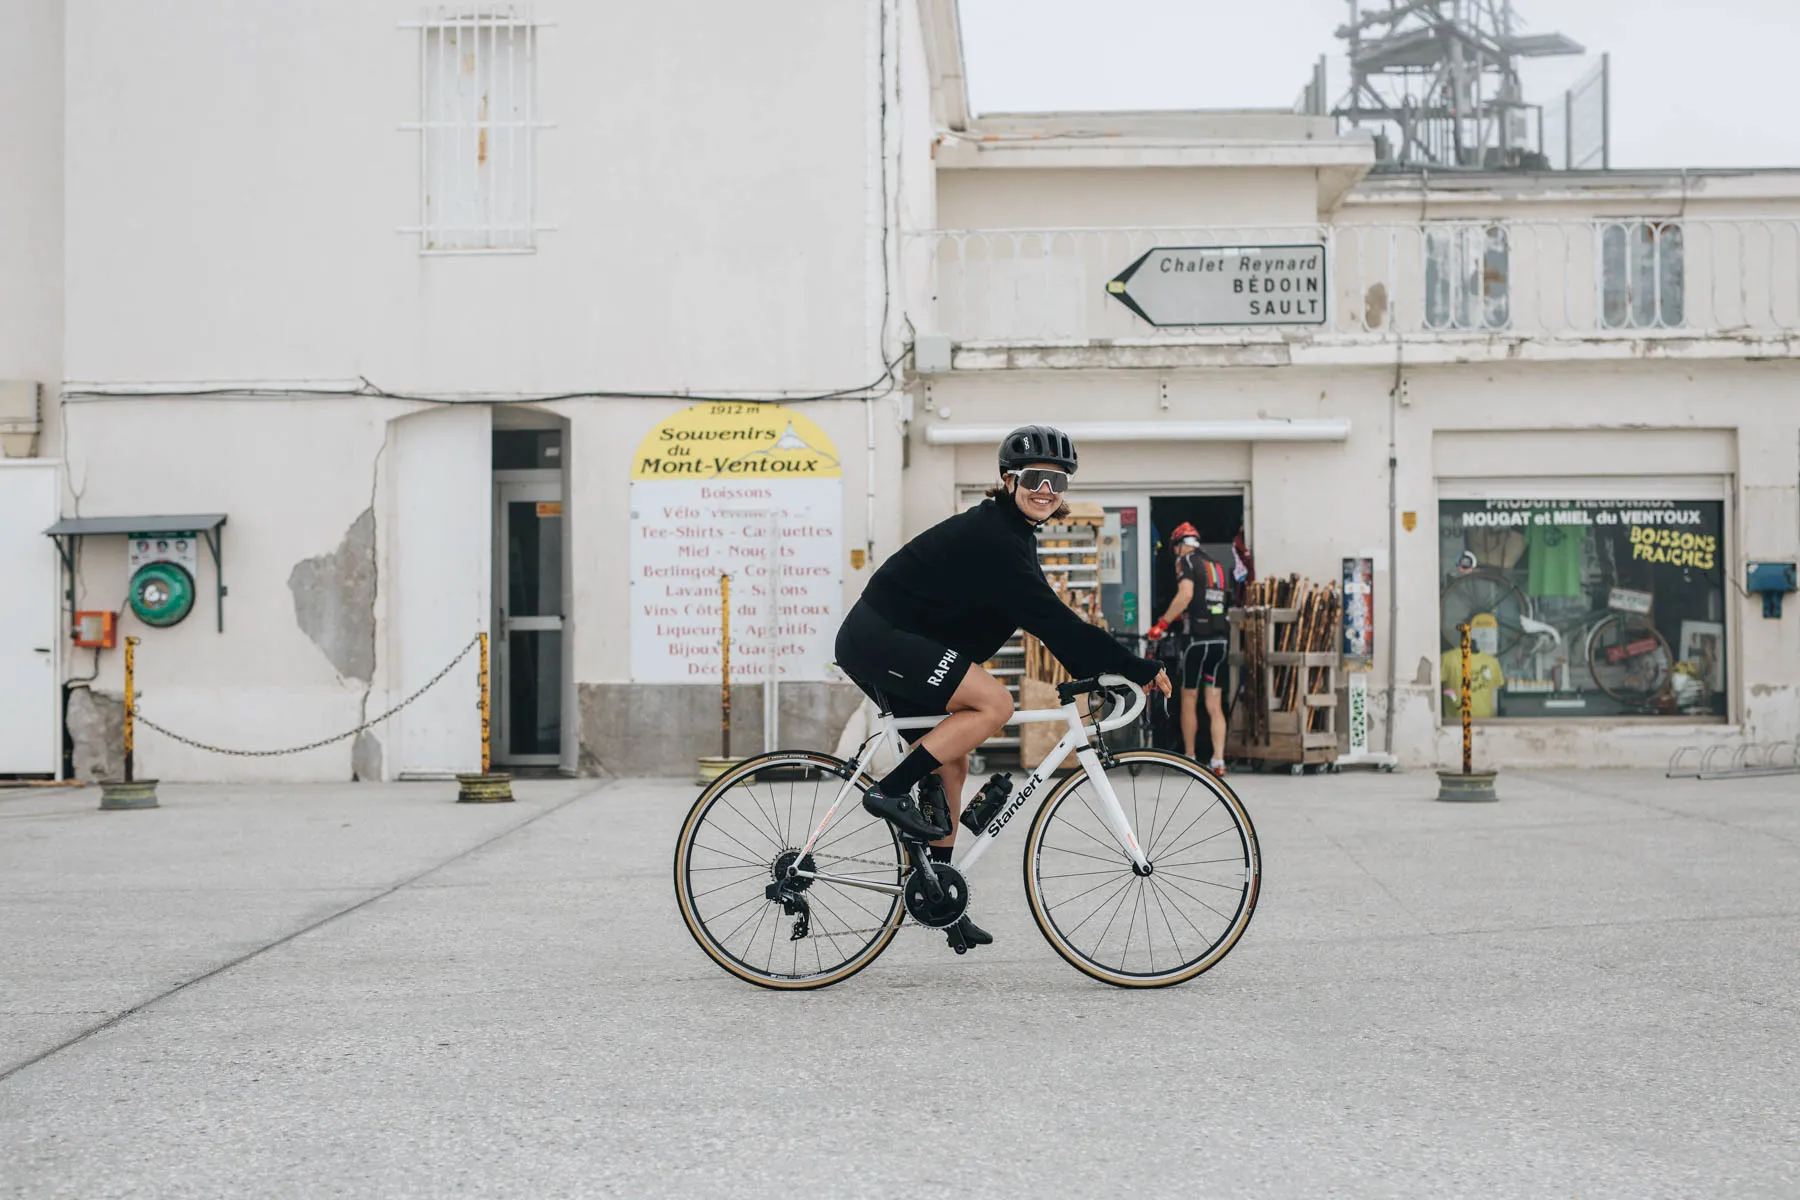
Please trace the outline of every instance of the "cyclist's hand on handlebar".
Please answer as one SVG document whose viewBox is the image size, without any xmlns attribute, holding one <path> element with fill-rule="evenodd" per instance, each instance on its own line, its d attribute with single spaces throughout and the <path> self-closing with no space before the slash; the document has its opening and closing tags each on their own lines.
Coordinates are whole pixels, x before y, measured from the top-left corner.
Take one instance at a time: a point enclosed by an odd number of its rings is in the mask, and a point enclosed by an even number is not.
<svg viewBox="0 0 1800 1200">
<path fill-rule="evenodd" d="M 1166 698 L 1172 695 L 1172 685 L 1166 670 L 1162 670 L 1151 682 L 1147 690 L 1156 691 Z"/>
</svg>

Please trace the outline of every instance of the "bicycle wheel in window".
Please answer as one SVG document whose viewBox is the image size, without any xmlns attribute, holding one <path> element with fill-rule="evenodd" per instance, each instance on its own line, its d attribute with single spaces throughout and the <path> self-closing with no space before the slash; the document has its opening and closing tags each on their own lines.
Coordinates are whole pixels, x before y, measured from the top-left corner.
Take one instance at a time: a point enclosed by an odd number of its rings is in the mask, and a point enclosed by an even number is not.
<svg viewBox="0 0 1800 1200">
<path fill-rule="evenodd" d="M 700 947 L 722 968 L 748 982 L 775 989 L 817 989 L 846 979 L 873 961 L 892 940 L 903 919 L 899 887 L 906 863 L 891 826 L 866 814 L 860 795 L 873 781 L 860 777 L 800 865 L 805 870 L 893 886 L 892 894 L 825 879 L 802 879 L 794 887 L 804 902 L 804 916 L 770 894 L 770 885 L 781 879 L 848 779 L 853 765 L 821 752 L 783 751 L 748 759 L 729 769 L 700 794 L 683 824 L 674 860 L 675 891 L 683 920 Z"/>
<path fill-rule="evenodd" d="M 1594 624 L 1587 640 L 1587 661 L 1596 685 L 1604 693 L 1626 707 L 1640 710 L 1650 708 L 1672 680 L 1674 657 L 1665 638 L 1647 618 L 1636 614 L 1615 613 Z"/>
<path fill-rule="evenodd" d="M 1152 868 L 1141 874 L 1101 815 L 1101 799 L 1087 771 L 1080 769 L 1052 790 L 1033 820 L 1025 849 L 1025 888 L 1034 919 L 1051 947 L 1070 964 L 1095 979 L 1122 987 L 1163 987 L 1190 980 L 1220 962 L 1240 940 L 1253 915 L 1260 888 L 1260 854 L 1250 816 L 1232 789 L 1192 760 L 1164 750 L 1137 750 L 1120 753 L 1107 776 Z"/>
<path fill-rule="evenodd" d="M 1526 634 L 1520 617 L 1530 614 L 1529 602 L 1522 591 L 1500 572 L 1479 570 L 1453 579 L 1444 587 L 1441 597 L 1441 634 L 1446 648 L 1460 647 L 1460 626 L 1485 613 L 1493 615 L 1498 626 L 1498 655 L 1503 656 L 1514 648 Z"/>
</svg>

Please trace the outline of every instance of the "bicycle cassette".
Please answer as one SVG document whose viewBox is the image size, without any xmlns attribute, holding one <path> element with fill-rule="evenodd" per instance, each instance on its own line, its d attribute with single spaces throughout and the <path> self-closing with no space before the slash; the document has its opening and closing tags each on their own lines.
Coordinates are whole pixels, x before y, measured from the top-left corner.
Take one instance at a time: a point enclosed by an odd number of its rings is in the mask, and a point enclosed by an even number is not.
<svg viewBox="0 0 1800 1200">
<path fill-rule="evenodd" d="M 969 890 L 962 874 L 947 864 L 932 864 L 941 895 L 934 901 L 922 873 L 915 869 L 906 878 L 903 897 L 907 913 L 921 925 L 933 928 L 944 928 L 957 922 L 968 910 Z"/>
</svg>

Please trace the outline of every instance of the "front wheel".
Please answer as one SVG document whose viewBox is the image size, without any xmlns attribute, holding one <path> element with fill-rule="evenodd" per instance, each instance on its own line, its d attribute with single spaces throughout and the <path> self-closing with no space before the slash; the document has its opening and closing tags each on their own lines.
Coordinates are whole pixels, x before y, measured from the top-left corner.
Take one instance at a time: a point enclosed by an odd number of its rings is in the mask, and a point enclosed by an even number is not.
<svg viewBox="0 0 1800 1200">
<path fill-rule="evenodd" d="M 1230 787 L 1194 761 L 1164 750 L 1135 750 L 1118 754 L 1106 777 L 1152 868 L 1142 874 L 1103 817 L 1103 793 L 1085 769 L 1076 771 L 1052 791 L 1032 821 L 1024 854 L 1025 888 L 1034 919 L 1051 947 L 1075 968 L 1100 981 L 1123 987 L 1164 987 L 1190 980 L 1220 962 L 1240 940 L 1253 915 L 1260 887 L 1260 851 L 1248 812 Z"/>
</svg>

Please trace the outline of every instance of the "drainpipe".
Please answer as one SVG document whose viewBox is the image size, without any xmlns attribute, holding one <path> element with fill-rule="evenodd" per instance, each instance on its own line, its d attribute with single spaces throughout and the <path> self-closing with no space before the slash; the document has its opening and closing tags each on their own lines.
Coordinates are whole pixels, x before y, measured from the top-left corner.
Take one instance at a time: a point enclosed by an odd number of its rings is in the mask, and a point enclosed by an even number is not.
<svg viewBox="0 0 1800 1200">
<path fill-rule="evenodd" d="M 1387 684 L 1384 730 L 1384 752 L 1391 757 L 1394 751 L 1394 730 L 1397 687 L 1397 651 L 1399 604 L 1397 477 L 1397 427 L 1401 395 L 1404 385 L 1404 336 L 1398 313 L 1398 294 L 1388 308 L 1394 323 L 1396 346 L 1394 382 L 1390 394 L 1388 453 L 1389 581 L 1388 593 Z M 1429 168 L 1422 168 L 1420 176 L 1421 190 L 1419 223 L 1422 246 L 1424 241 L 1429 197 Z"/>
</svg>

